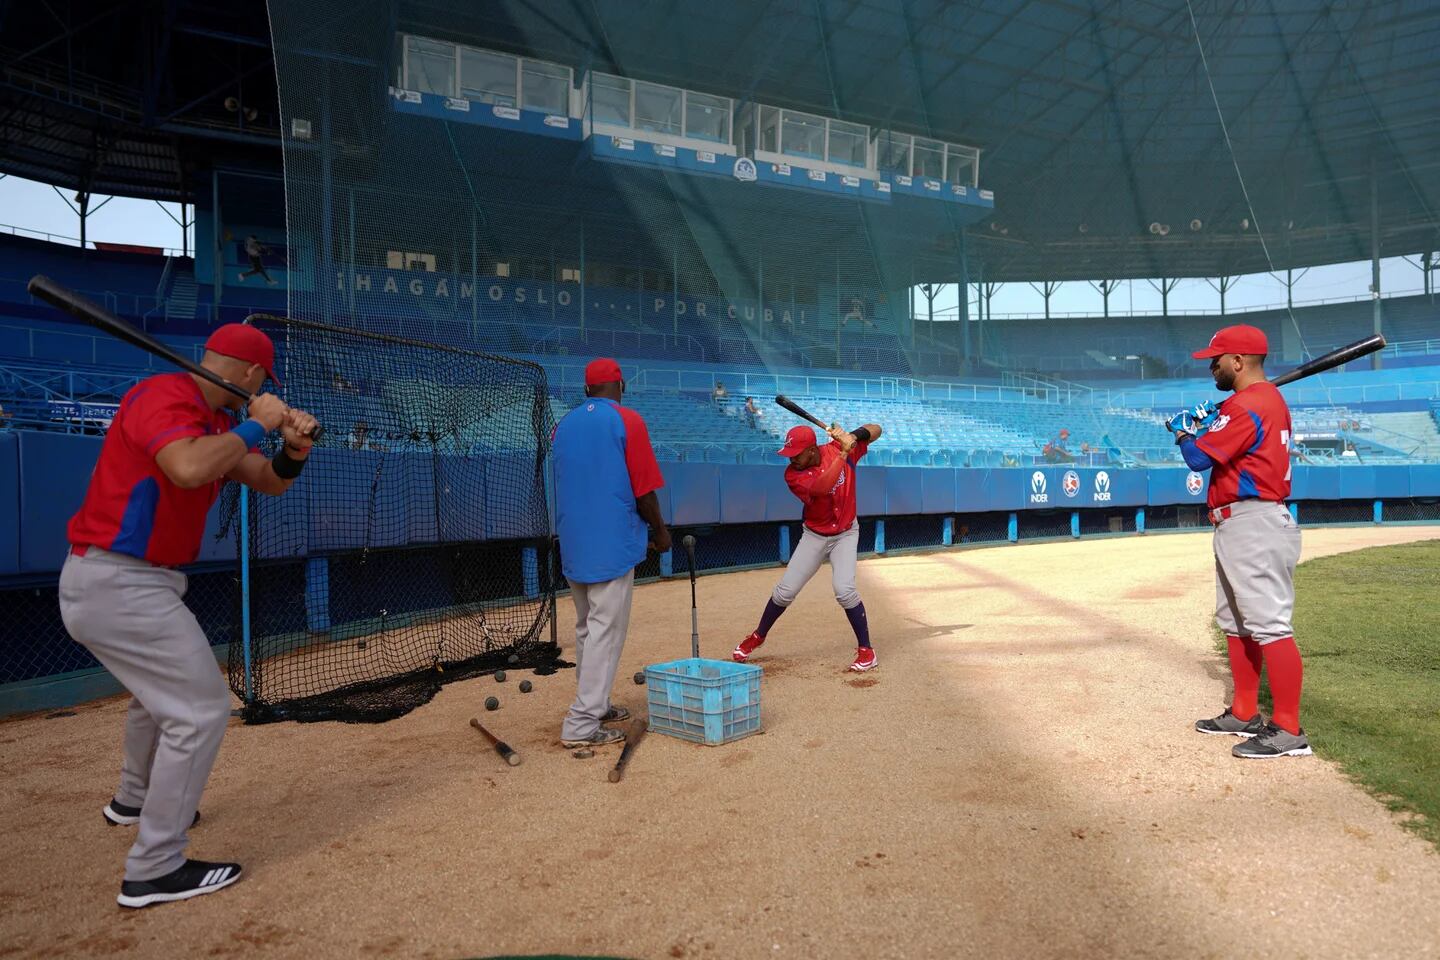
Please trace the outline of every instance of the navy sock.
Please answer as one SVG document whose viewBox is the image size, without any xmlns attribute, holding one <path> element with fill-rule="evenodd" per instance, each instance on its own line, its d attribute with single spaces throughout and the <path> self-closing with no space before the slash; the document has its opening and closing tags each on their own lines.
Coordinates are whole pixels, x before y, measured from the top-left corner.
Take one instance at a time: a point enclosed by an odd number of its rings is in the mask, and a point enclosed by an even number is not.
<svg viewBox="0 0 1440 960">
<path fill-rule="evenodd" d="M 776 603 L 773 598 L 768 601 L 759 624 L 755 632 L 760 636 L 764 638 L 779 617 L 784 613 L 786 608 Z"/>
<path fill-rule="evenodd" d="M 868 649 L 871 645 L 869 637 L 867 615 L 862 601 L 852 608 L 844 610 L 856 636 L 859 647 Z"/>
</svg>

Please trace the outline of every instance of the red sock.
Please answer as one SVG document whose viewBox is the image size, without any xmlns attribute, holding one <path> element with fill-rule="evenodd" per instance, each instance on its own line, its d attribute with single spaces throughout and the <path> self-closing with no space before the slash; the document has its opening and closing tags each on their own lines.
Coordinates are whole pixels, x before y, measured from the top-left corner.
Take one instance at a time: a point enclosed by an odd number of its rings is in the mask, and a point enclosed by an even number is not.
<svg viewBox="0 0 1440 960">
<path fill-rule="evenodd" d="M 1248 721 L 1254 717 L 1258 709 L 1257 699 L 1262 665 L 1262 657 L 1260 645 L 1250 637 L 1227 636 L 1229 657 L 1234 685 L 1234 694 L 1230 710 L 1237 719 Z"/>
<path fill-rule="evenodd" d="M 1301 657 L 1292 636 L 1265 644 L 1261 648 L 1269 678 L 1269 683 L 1274 705 L 1273 723 L 1290 733 L 1298 735 L 1301 731 L 1298 715 L 1302 686 L 1303 671 Z"/>
</svg>

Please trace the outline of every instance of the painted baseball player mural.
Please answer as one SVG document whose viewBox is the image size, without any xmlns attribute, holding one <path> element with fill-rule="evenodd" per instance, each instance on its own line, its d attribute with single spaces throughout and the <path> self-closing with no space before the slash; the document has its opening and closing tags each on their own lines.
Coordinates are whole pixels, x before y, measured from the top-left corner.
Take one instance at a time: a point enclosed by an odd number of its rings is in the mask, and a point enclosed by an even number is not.
<svg viewBox="0 0 1440 960">
<path fill-rule="evenodd" d="M 857 639 L 857 653 L 849 669 L 860 672 L 874 668 L 878 662 L 870 641 L 865 609 L 856 588 L 856 570 L 859 535 L 857 516 L 856 466 L 882 431 L 880 425 L 868 424 L 849 432 L 832 425 L 828 432 L 832 442 L 819 447 L 814 429 L 803 425 L 790 429 L 779 455 L 791 461 L 784 474 L 789 488 L 803 504 L 804 533 L 766 607 L 756 630 L 744 639 L 731 654 L 736 662 L 745 662 L 763 642 L 772 626 L 828 557 L 832 570 L 832 583 L 836 599 L 845 612 Z"/>
<path fill-rule="evenodd" d="M 1234 393 L 1216 408 L 1207 403 L 1166 420 L 1187 464 L 1195 471 L 1211 470 L 1208 504 L 1216 563 L 1216 621 L 1226 634 L 1235 692 L 1230 706 L 1216 717 L 1195 722 L 1199 733 L 1242 737 L 1232 752 L 1236 757 L 1265 759 L 1312 754 L 1299 720 L 1303 665 L 1290 626 L 1294 603 L 1293 575 L 1300 553 L 1300 531 L 1284 502 L 1290 494 L 1291 417 L 1286 403 L 1263 369 L 1268 347 L 1264 332 L 1252 326 L 1236 325 L 1217 331 L 1208 347 L 1192 354 L 1197 359 L 1208 359 L 1217 388 Z M 1262 667 L 1268 671 L 1275 712 L 1267 723 L 1259 712 L 1257 698 Z"/>
<path fill-rule="evenodd" d="M 241 878 L 241 865 L 186 859 L 187 830 L 198 820 L 197 808 L 230 718 L 231 696 L 205 633 L 183 600 L 189 581 L 178 568 L 197 559 L 207 514 L 227 479 L 276 496 L 288 490 L 309 458 L 315 419 L 267 393 L 250 401 L 247 419 L 237 425 L 231 415 L 244 401 L 189 372 L 146 378 L 126 394 L 109 428 L 82 505 L 67 526 L 70 549 L 59 580 L 60 613 L 70 635 L 89 650 L 132 694 L 124 735 L 124 751 L 119 789 L 102 812 L 111 825 L 138 825 L 138 836 L 129 851 L 118 903 L 133 908 L 215 892 Z M 255 327 L 231 323 L 214 330 L 201 365 L 254 394 L 273 373 L 275 351 L 267 336 Z M 277 428 L 285 441 L 279 453 L 268 461 L 255 448 Z"/>
</svg>

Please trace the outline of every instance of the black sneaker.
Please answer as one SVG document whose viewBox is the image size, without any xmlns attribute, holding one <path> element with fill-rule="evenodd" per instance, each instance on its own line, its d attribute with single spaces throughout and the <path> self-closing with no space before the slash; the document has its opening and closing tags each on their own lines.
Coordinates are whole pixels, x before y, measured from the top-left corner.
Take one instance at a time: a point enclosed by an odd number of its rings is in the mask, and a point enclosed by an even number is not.
<svg viewBox="0 0 1440 960">
<path fill-rule="evenodd" d="M 1228 707 L 1217 717 L 1196 721 L 1195 728 L 1197 732 L 1212 735 L 1231 735 L 1246 739 L 1258 736 L 1265 727 L 1263 718 L 1259 711 L 1248 721 L 1237 719 Z"/>
<path fill-rule="evenodd" d="M 625 707 L 612 705 L 606 713 L 600 720 L 601 724 L 613 723 L 628 720 L 631 716 L 629 711 Z"/>
<path fill-rule="evenodd" d="M 112 798 L 112 799 L 101 811 L 108 826 L 125 826 L 138 824 L 142 808 L 125 805 Z M 193 828 L 201 819 L 201 813 L 197 810 L 191 824 Z"/>
<path fill-rule="evenodd" d="M 624 730 L 611 727 L 602 727 L 589 737 L 581 739 L 566 739 L 562 738 L 561 743 L 567 749 L 596 747 L 624 741 L 626 737 Z"/>
<path fill-rule="evenodd" d="M 242 868 L 238 863 L 215 863 L 187 859 L 181 867 L 164 876 L 148 881 L 124 881 L 117 901 L 122 907 L 141 908 L 158 903 L 182 900 L 214 892 L 232 884 L 241 878 Z"/>
</svg>

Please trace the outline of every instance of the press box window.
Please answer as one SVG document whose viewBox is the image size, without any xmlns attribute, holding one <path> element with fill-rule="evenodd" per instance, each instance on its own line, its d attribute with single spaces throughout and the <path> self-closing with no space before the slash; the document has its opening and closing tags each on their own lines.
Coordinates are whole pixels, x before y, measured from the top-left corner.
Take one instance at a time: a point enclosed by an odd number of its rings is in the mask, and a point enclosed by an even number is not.
<svg viewBox="0 0 1440 960">
<path fill-rule="evenodd" d="M 926 177 L 936 179 L 944 179 L 945 144 L 941 142 L 915 137 L 913 146 L 912 175 L 919 177 Z"/>
<path fill-rule="evenodd" d="M 456 50 L 455 45 L 414 37 L 406 37 L 405 89 L 446 96 L 455 96 Z"/>
<path fill-rule="evenodd" d="M 558 116 L 568 115 L 570 74 L 568 68 L 528 60 L 522 62 L 522 104 L 525 109 Z"/>
<path fill-rule="evenodd" d="M 629 127 L 631 123 L 631 80 L 603 74 L 591 74 L 590 85 L 590 109 L 593 122 Z"/>
<path fill-rule="evenodd" d="M 460 57 L 461 66 L 460 79 L 461 96 L 470 100 L 513 108 L 516 104 L 517 87 L 516 74 L 516 57 L 468 48 L 461 48 Z"/>
<path fill-rule="evenodd" d="M 867 166 L 868 127 L 831 119 L 829 123 L 829 139 L 827 159 L 831 162 L 862 168 Z"/>
<path fill-rule="evenodd" d="M 909 175 L 911 168 L 911 136 L 890 131 L 882 131 L 877 138 L 877 168 L 884 172 L 896 172 Z"/>
<path fill-rule="evenodd" d="M 687 91 L 685 95 L 685 132 L 688 137 L 727 144 L 730 140 L 730 101 L 726 98 L 718 97 Z"/>
<path fill-rule="evenodd" d="M 786 110 L 783 114 L 781 141 L 783 154 L 815 159 L 824 159 L 825 153 L 826 120 L 821 117 Z"/>
<path fill-rule="evenodd" d="M 682 90 L 641 82 L 635 85 L 635 127 L 641 130 L 676 135 L 681 135 L 681 108 Z"/>
</svg>

